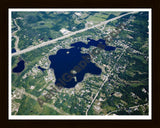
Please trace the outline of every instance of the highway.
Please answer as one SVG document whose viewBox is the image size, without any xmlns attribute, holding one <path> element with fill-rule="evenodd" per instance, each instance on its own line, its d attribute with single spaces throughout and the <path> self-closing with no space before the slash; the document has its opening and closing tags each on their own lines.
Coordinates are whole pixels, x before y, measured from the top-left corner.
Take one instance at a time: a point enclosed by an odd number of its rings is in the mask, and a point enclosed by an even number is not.
<svg viewBox="0 0 160 128">
<path fill-rule="evenodd" d="M 130 12 L 125 14 L 124 14 L 108 20 L 106 21 L 104 21 L 100 23 L 93 26 L 82 29 L 74 32 L 71 32 L 70 34 L 62 36 L 52 40 L 45 42 L 42 43 L 35 46 L 30 47 L 16 52 L 11 54 L 13 55 L 11 56 L 14 56 L 22 54 L 29 52 L 38 48 L 40 48 L 53 43 L 56 43 L 56 41 L 64 39 L 77 34 L 77 33 L 81 33 L 90 29 L 98 27 L 102 25 L 104 25 L 110 22 L 118 19 L 125 16 L 131 14 L 136 13 L 138 12 Z"/>
</svg>

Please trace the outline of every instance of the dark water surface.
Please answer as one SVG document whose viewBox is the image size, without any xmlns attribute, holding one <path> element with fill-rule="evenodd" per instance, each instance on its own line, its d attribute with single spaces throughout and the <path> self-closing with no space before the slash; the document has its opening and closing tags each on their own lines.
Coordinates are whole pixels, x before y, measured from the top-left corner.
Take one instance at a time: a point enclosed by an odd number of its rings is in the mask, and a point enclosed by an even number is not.
<svg viewBox="0 0 160 128">
<path fill-rule="evenodd" d="M 19 73 L 23 71 L 25 67 L 25 61 L 24 60 L 20 60 L 15 68 L 14 67 L 12 71 L 15 73 Z"/>
<path fill-rule="evenodd" d="M 41 68 L 43 67 L 38 66 L 38 70 L 39 69 L 43 72 L 47 69 Z"/>
<path fill-rule="evenodd" d="M 51 60 L 50 68 L 55 70 L 54 71 L 54 72 L 56 79 L 55 85 L 57 86 L 61 86 L 67 88 L 71 88 L 75 87 L 77 83 L 82 81 L 86 73 L 88 73 L 96 75 L 100 75 L 102 71 L 102 70 L 93 63 L 91 62 L 91 58 L 89 54 L 85 53 L 81 53 L 81 47 L 88 48 L 91 46 L 100 47 L 98 46 L 103 46 L 103 50 L 109 51 L 117 49 L 115 47 L 109 46 L 106 45 L 105 40 L 99 39 L 101 40 L 96 41 L 88 38 L 89 41 L 88 44 L 81 42 L 77 42 L 70 45 L 74 48 L 66 49 L 62 49 L 58 50 L 56 55 L 50 55 L 49 58 L 50 62 Z"/>
<path fill-rule="evenodd" d="M 15 53 L 16 52 L 15 48 L 12 48 L 12 53 Z"/>
</svg>

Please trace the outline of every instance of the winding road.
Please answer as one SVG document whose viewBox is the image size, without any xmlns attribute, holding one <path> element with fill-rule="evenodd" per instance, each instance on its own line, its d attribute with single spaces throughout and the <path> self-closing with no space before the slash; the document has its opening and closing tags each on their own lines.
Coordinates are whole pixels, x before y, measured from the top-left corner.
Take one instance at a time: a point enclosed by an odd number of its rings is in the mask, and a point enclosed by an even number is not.
<svg viewBox="0 0 160 128">
<path fill-rule="evenodd" d="M 16 38 L 15 45 L 15 50 L 18 52 L 21 50 L 18 48 L 19 38 L 16 34 L 20 29 L 20 28 L 17 24 L 16 19 L 14 19 L 14 22 L 18 30 L 14 31 L 12 34 L 12 36 Z"/>
</svg>

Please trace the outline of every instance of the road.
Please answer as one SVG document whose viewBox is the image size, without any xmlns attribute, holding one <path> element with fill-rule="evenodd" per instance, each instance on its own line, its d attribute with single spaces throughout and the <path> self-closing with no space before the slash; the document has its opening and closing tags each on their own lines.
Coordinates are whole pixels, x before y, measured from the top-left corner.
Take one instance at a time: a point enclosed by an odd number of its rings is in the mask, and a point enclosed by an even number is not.
<svg viewBox="0 0 160 128">
<path fill-rule="evenodd" d="M 148 105 L 148 103 L 144 104 L 131 107 L 128 108 L 130 109 L 134 109 L 139 107 L 142 106 L 142 107 Z M 107 115 L 111 115 L 113 113 L 123 110 L 124 108 L 116 110 L 115 110 L 108 113 Z"/>
<path fill-rule="evenodd" d="M 104 85 L 108 80 L 108 78 L 110 74 L 109 73 L 106 77 L 106 78 L 100 87 L 97 93 L 91 103 L 89 107 L 86 111 L 86 114 L 87 116 L 88 112 L 90 109 L 92 105 L 96 99 L 99 94 L 100 91 Z"/>
<path fill-rule="evenodd" d="M 99 89 L 91 103 L 89 107 L 86 111 L 86 115 L 88 115 L 88 111 L 89 111 L 92 105 L 96 99 L 99 94 L 99 93 L 104 85 L 108 80 L 108 79 L 112 72 L 116 67 L 116 65 L 122 56 L 128 47 L 126 47 L 126 49 L 125 47 L 123 51 L 117 60 L 117 63 L 115 63 L 113 67 L 109 72 L 106 77 L 104 81 L 101 85 Z"/>
<path fill-rule="evenodd" d="M 53 105 L 45 102 L 44 103 L 43 105 L 47 106 L 53 109 L 59 113 L 63 115 L 69 115 L 69 114 L 60 109 L 59 109 Z M 29 93 L 25 92 L 26 91 L 15 87 L 12 88 L 14 88 L 18 91 L 27 96 L 37 101 L 38 102 L 37 100 L 39 99 L 35 96 Z"/>
<path fill-rule="evenodd" d="M 77 34 L 77 33 L 81 33 L 90 29 L 98 27 L 102 25 L 104 25 L 110 22 L 118 19 L 125 16 L 131 14 L 136 13 L 138 12 L 131 12 L 124 14 L 108 20 L 100 23 L 91 27 L 89 27 L 73 32 L 69 33 L 71 34 L 65 35 L 63 36 L 46 42 L 44 42 L 35 46 L 30 47 L 22 50 L 20 51 L 18 51 L 14 53 L 12 53 L 12 56 L 14 56 L 22 54 L 29 52 L 38 48 L 40 48 L 53 43 L 56 43 L 56 41 L 64 39 Z"/>
<path fill-rule="evenodd" d="M 15 45 L 15 50 L 18 52 L 21 50 L 18 48 L 19 38 L 16 34 L 20 29 L 20 28 L 17 24 L 16 19 L 14 19 L 14 22 L 17 27 L 18 30 L 14 31 L 12 34 L 12 36 L 16 38 Z"/>
</svg>

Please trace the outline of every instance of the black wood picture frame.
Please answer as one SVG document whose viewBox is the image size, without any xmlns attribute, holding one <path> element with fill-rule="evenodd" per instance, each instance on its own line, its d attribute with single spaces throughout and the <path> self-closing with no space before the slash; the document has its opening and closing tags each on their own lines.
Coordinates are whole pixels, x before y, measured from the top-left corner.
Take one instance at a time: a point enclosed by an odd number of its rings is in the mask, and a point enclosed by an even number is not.
<svg viewBox="0 0 160 128">
<path fill-rule="evenodd" d="M 59 128 L 70 127 L 79 128 L 86 127 L 97 128 L 101 127 L 110 128 L 115 128 L 119 127 L 124 128 L 132 127 L 141 128 L 158 128 L 160 125 L 160 94 L 160 87 L 159 74 L 160 70 L 159 65 L 159 37 L 160 31 L 159 33 L 160 21 L 160 3 L 156 0 L 130 0 L 132 1 L 124 0 L 44 0 L 46 1 L 40 0 L 2 0 L 0 6 L 1 4 L 0 13 L 1 37 L 0 48 L 1 58 L 0 65 L 1 69 L 0 98 L 0 109 L 1 107 L 0 115 L 0 119 L 2 127 L 7 128 L 21 128 L 19 127 L 28 128 L 36 128 L 34 127 L 42 128 L 42 127 L 46 128 L 50 128 L 54 127 Z M 151 8 L 152 10 L 152 120 L 9 120 L 8 117 L 8 9 L 11 8 L 53 8 L 58 8 Z"/>
</svg>

